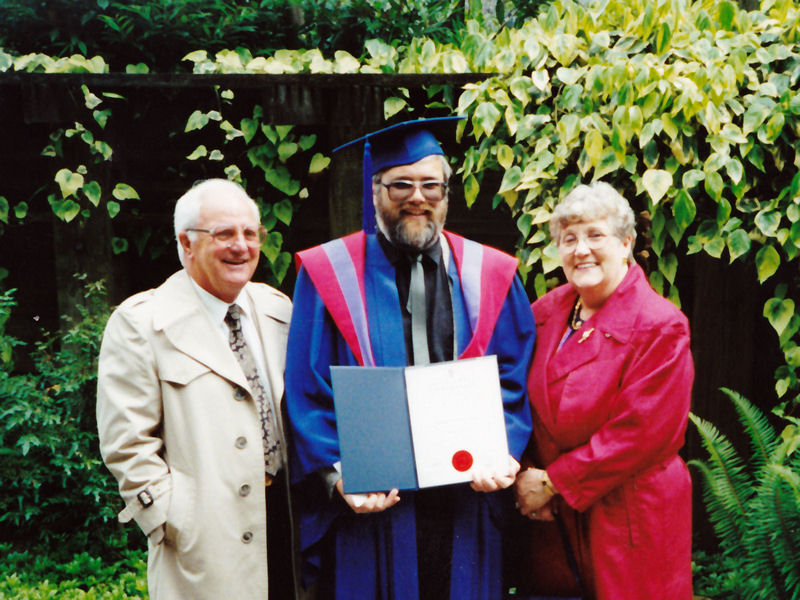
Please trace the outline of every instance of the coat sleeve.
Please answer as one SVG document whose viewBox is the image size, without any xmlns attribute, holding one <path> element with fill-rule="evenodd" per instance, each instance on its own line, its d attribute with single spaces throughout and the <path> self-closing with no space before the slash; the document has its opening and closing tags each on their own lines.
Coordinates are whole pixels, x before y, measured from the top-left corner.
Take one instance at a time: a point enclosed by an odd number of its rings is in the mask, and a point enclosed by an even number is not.
<svg viewBox="0 0 800 600">
<path fill-rule="evenodd" d="M 515 276 L 496 324 L 486 355 L 497 355 L 501 388 L 510 453 L 519 460 L 528 442 L 532 428 L 530 409 L 527 394 L 527 380 L 535 339 L 535 325 L 529 301 L 519 278 Z"/>
<path fill-rule="evenodd" d="M 291 453 L 293 478 L 296 482 L 321 469 L 329 468 L 340 459 L 330 371 L 330 366 L 340 364 L 339 356 L 352 356 L 343 339 L 338 334 L 331 318 L 305 270 L 301 267 L 296 284 L 293 301 L 294 308 L 289 329 L 285 382 L 287 411 L 293 444 Z M 346 364 L 355 364 L 355 359 L 351 358 Z"/>
<path fill-rule="evenodd" d="M 562 455 L 547 467 L 548 474 L 556 487 L 570 505 L 578 510 L 585 510 L 609 492 L 645 469 L 675 455 L 682 445 L 688 420 L 693 372 L 688 326 L 685 317 L 681 315 L 633 336 L 635 350 L 622 374 L 619 391 L 609 407 L 609 419 L 590 437 L 589 442 Z"/>
<path fill-rule="evenodd" d="M 98 361 L 97 415 L 100 449 L 105 463 L 118 482 L 120 493 L 127 507 L 118 515 L 122 523 L 134 518 L 144 533 L 149 534 L 166 522 L 170 496 L 170 472 L 162 456 L 163 443 L 159 435 L 162 418 L 161 394 L 152 347 L 142 332 L 142 325 L 136 322 L 134 314 L 136 306 L 122 306 L 111 315 L 105 330 Z M 153 504 L 145 506 L 151 499 Z"/>
</svg>

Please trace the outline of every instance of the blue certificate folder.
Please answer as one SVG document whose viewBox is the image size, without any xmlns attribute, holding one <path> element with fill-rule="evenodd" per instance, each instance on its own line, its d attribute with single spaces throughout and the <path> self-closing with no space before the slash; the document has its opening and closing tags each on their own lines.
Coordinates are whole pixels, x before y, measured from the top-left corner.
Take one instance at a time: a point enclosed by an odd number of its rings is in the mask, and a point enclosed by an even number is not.
<svg viewBox="0 0 800 600">
<path fill-rule="evenodd" d="M 418 485 L 408 407 L 406 399 L 405 367 L 374 367 L 332 366 L 331 372 L 341 458 L 344 489 L 346 493 L 362 493 L 400 489 L 417 489 Z"/>
</svg>

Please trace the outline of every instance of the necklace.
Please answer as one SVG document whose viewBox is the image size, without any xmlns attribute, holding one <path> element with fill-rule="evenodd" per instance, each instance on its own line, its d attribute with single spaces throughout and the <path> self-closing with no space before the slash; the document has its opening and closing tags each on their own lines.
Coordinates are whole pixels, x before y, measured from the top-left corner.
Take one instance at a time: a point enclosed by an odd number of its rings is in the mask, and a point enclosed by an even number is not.
<svg viewBox="0 0 800 600">
<path fill-rule="evenodd" d="M 577 331 L 584 324 L 584 320 L 580 316 L 582 305 L 581 299 L 582 298 L 578 297 L 571 314 L 570 322 L 570 326 L 573 331 Z"/>
</svg>

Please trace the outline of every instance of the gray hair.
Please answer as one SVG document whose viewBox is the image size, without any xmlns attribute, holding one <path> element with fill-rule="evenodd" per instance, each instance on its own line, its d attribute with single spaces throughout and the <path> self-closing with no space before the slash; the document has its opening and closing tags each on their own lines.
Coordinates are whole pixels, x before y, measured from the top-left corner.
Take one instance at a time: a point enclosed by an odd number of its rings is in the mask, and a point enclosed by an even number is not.
<svg viewBox="0 0 800 600">
<path fill-rule="evenodd" d="M 631 253 L 628 259 L 629 264 L 633 262 L 633 248 L 636 236 L 634 213 L 628 201 L 613 187 L 609 184 L 601 181 L 597 181 L 589 184 L 581 184 L 577 186 L 564 197 L 555 208 L 549 220 L 549 230 L 553 241 L 557 243 L 562 229 L 571 224 L 603 219 L 607 221 L 616 236 L 621 240 L 631 236 Z"/>
<path fill-rule="evenodd" d="M 197 182 L 177 200 L 174 211 L 174 232 L 177 243 L 178 254 L 181 265 L 184 265 L 184 252 L 179 239 L 179 233 L 186 232 L 190 240 L 194 241 L 197 233 L 185 230 L 198 226 L 200 212 L 205 201 L 219 191 L 226 191 L 232 195 L 246 200 L 251 204 L 255 216 L 260 222 L 260 214 L 258 206 L 249 196 L 242 186 L 235 182 L 219 178 L 213 178 Z"/>
</svg>

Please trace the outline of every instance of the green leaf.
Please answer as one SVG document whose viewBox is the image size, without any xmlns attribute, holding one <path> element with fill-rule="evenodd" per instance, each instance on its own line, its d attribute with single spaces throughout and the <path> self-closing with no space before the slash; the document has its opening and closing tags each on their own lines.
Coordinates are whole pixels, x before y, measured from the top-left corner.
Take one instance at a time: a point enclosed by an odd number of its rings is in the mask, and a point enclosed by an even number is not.
<svg viewBox="0 0 800 600">
<path fill-rule="evenodd" d="M 276 125 L 275 128 L 279 140 L 284 140 L 292 130 L 295 127 L 292 125 Z"/>
<path fill-rule="evenodd" d="M 240 129 L 244 137 L 245 143 L 249 144 L 254 137 L 258 131 L 259 123 L 253 119 L 247 118 L 243 118 L 240 122 Z"/>
<path fill-rule="evenodd" d="M 664 276 L 670 284 L 674 284 L 674 280 L 677 272 L 678 262 L 677 257 L 672 252 L 658 258 L 658 264 L 659 270 Z"/>
<path fill-rule="evenodd" d="M 512 166 L 514 159 L 514 154 L 513 150 L 507 144 L 502 144 L 497 147 L 497 160 L 500 165 L 503 169 L 508 170 Z"/>
<path fill-rule="evenodd" d="M 294 196 L 299 191 L 300 187 L 299 182 L 293 179 L 287 169 L 283 165 L 276 168 L 267 168 L 264 174 L 265 180 L 280 191 L 289 196 Z"/>
<path fill-rule="evenodd" d="M 791 320 L 795 313 L 795 302 L 791 299 L 771 298 L 765 302 L 763 313 L 779 336 L 781 336 Z"/>
<path fill-rule="evenodd" d="M 186 158 L 189 160 L 196 160 L 200 158 L 207 157 L 208 153 L 206 146 L 201 144 L 189 155 Z"/>
<path fill-rule="evenodd" d="M 723 179 L 717 171 L 707 172 L 704 184 L 704 188 L 709 196 L 716 201 L 720 201 L 724 185 Z"/>
<path fill-rule="evenodd" d="M 188 119 L 185 127 L 184 132 L 187 132 L 201 129 L 207 125 L 209 121 L 209 116 L 201 111 L 199 110 L 195 110 Z"/>
<path fill-rule="evenodd" d="M 705 174 L 702 170 L 698 169 L 690 169 L 685 172 L 682 177 L 682 184 L 685 189 L 689 190 L 693 188 L 705 179 Z"/>
<path fill-rule="evenodd" d="M 96 109 L 92 114 L 94 119 L 98 124 L 101 128 L 105 128 L 109 117 L 111 114 L 111 109 L 106 109 L 101 111 Z"/>
<path fill-rule="evenodd" d="M 83 188 L 84 193 L 93 206 L 98 207 L 101 197 L 101 187 L 97 181 L 92 180 L 87 183 Z"/>
<path fill-rule="evenodd" d="M 113 237 L 111 242 L 113 254 L 118 255 L 128 250 L 129 245 L 127 239 L 119 237 Z"/>
<path fill-rule="evenodd" d="M 278 156 L 280 161 L 284 163 L 298 152 L 298 146 L 295 142 L 282 141 L 278 147 Z"/>
<path fill-rule="evenodd" d="M 480 138 L 481 132 L 487 137 L 491 135 L 495 127 L 501 118 L 502 114 L 495 104 L 490 102 L 481 102 L 473 113 L 472 122 L 476 138 Z"/>
<path fill-rule="evenodd" d="M 71 222 L 81 211 L 80 206 L 78 203 L 71 199 L 67 199 L 60 203 L 56 215 L 67 223 Z"/>
<path fill-rule="evenodd" d="M 313 147 L 316 142 L 317 136 L 314 134 L 307 135 L 303 135 L 298 142 L 299 147 L 302 151 L 306 151 Z"/>
<path fill-rule="evenodd" d="M 681 189 L 678 193 L 673 204 L 672 211 L 675 218 L 676 224 L 679 228 L 681 232 L 685 231 L 690 224 L 694 221 L 697 210 L 694 202 L 685 189 Z"/>
<path fill-rule="evenodd" d="M 668 171 L 655 169 L 648 169 L 642 177 L 642 185 L 648 193 L 654 205 L 658 204 L 667 192 L 672 184 L 672 176 Z"/>
<path fill-rule="evenodd" d="M 754 219 L 755 224 L 762 233 L 768 237 L 776 237 L 782 214 L 779 211 L 766 209 L 759 212 Z"/>
<path fill-rule="evenodd" d="M 287 199 L 280 200 L 280 202 L 273 204 L 273 214 L 282 222 L 286 225 L 290 225 L 293 213 L 293 207 L 291 202 Z"/>
<path fill-rule="evenodd" d="M 703 249 L 704 249 L 706 253 L 715 258 L 720 258 L 725 247 L 725 243 L 723 239 L 719 236 L 715 236 L 710 240 L 703 245 Z"/>
<path fill-rule="evenodd" d="M 216 149 L 209 154 L 208 159 L 211 160 L 216 161 L 220 161 L 224 160 L 224 155 L 220 150 Z"/>
<path fill-rule="evenodd" d="M 315 153 L 310 163 L 308 172 L 311 174 L 319 173 L 320 172 L 327 168 L 330 163 L 330 158 L 320 153 Z"/>
<path fill-rule="evenodd" d="M 271 263 L 274 262 L 280 253 L 283 242 L 283 238 L 280 232 L 273 231 L 268 234 L 262 248 L 263 253 Z"/>
<path fill-rule="evenodd" d="M 113 218 L 119 214 L 121 208 L 119 203 L 115 201 L 111 200 L 106 203 L 106 208 L 110 218 L 114 219 Z"/>
<path fill-rule="evenodd" d="M 476 178 L 471 173 L 464 181 L 464 194 L 467 207 L 471 207 L 477 198 L 478 193 L 480 189 L 480 186 Z"/>
<path fill-rule="evenodd" d="M 782 113 L 775 113 L 764 126 L 758 130 L 758 136 L 759 140 L 766 144 L 770 144 L 777 140 L 781 133 L 786 119 Z"/>
<path fill-rule="evenodd" d="M 129 185 L 124 183 L 117 183 L 113 191 L 112 192 L 112 196 L 118 200 L 122 201 L 128 199 L 139 199 L 139 196 L 135 189 Z"/>
<path fill-rule="evenodd" d="M 768 245 L 761 248 L 756 255 L 755 259 L 759 282 L 762 283 L 775 274 L 780 264 L 780 256 L 774 247 Z"/>
<path fill-rule="evenodd" d="M 522 179 L 522 171 L 519 166 L 515 165 L 505 171 L 498 193 L 499 194 L 515 189 L 518 186 Z"/>
<path fill-rule="evenodd" d="M 20 220 L 24 219 L 28 212 L 28 206 L 26 202 L 23 201 L 16 204 L 14 208 L 14 214 L 16 218 Z"/>
<path fill-rule="evenodd" d="M 404 98 L 394 97 L 389 97 L 384 100 L 383 109 L 385 119 L 388 119 L 401 111 L 407 106 L 407 102 Z"/>
<path fill-rule="evenodd" d="M 55 178 L 56 183 L 58 183 L 63 198 L 75 195 L 79 189 L 83 187 L 84 183 L 84 176 L 78 173 L 74 173 L 68 169 L 62 168 L 56 173 Z"/>
<path fill-rule="evenodd" d="M 751 245 L 751 241 L 746 231 L 742 229 L 736 229 L 727 237 L 727 245 L 730 256 L 730 262 L 732 262 L 741 256 L 745 255 L 749 252 Z"/>
<path fill-rule="evenodd" d="M 0 195 L 0 222 L 8 223 L 9 208 L 9 204 L 6 198 Z"/>
</svg>

